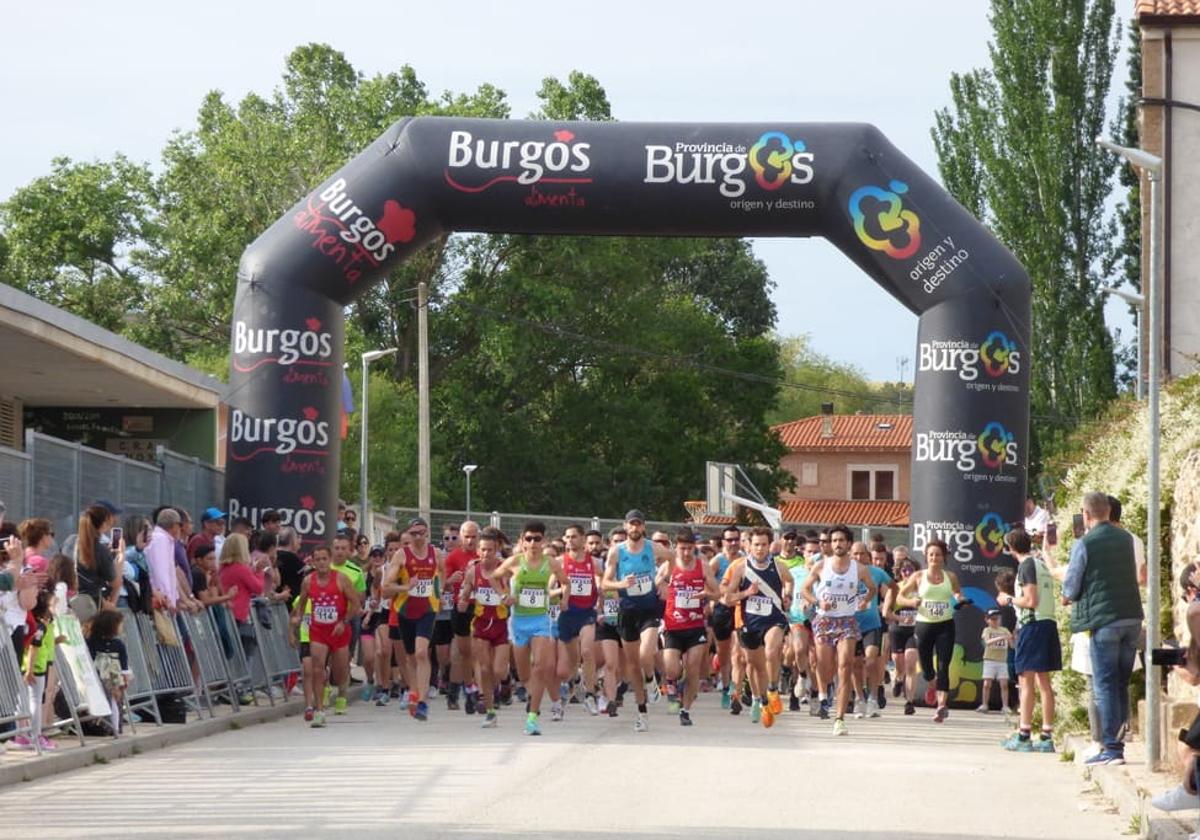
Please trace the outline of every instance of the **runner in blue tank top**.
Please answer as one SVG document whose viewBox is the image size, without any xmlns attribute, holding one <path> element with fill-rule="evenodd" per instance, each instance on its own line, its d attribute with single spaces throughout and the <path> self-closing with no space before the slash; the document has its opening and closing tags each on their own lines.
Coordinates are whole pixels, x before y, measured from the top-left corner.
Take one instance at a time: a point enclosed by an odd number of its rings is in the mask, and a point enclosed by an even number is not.
<svg viewBox="0 0 1200 840">
<path fill-rule="evenodd" d="M 622 639 L 626 645 L 638 645 L 638 649 L 628 648 L 626 659 L 626 679 L 634 687 L 638 705 L 638 714 L 634 725 L 635 732 L 647 731 L 647 700 L 657 703 L 660 693 L 654 676 L 658 634 L 661 617 L 660 605 L 654 583 L 658 564 L 671 561 L 673 554 L 668 548 L 645 540 L 645 516 L 637 509 L 628 511 L 625 518 L 626 541 L 610 548 L 602 582 L 603 590 L 620 592 L 618 624 Z"/>
</svg>

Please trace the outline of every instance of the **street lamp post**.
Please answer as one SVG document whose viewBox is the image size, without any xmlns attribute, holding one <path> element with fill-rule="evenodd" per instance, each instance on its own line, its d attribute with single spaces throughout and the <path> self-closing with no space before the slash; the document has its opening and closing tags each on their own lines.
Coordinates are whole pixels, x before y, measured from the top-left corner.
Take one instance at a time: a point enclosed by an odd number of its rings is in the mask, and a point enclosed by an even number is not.
<svg viewBox="0 0 1200 840">
<path fill-rule="evenodd" d="M 360 469 L 360 508 L 361 526 L 373 540 L 370 529 L 371 525 L 368 496 L 368 367 L 371 362 L 396 353 L 398 348 L 387 348 L 389 349 L 368 351 L 362 354 L 361 426 Z"/>
<path fill-rule="evenodd" d="M 1160 184 L 1163 174 L 1163 159 L 1141 149 L 1123 147 L 1101 138 L 1096 138 L 1097 145 L 1117 154 L 1145 173 L 1150 183 L 1151 204 L 1149 246 L 1150 277 L 1147 285 L 1146 308 L 1149 347 L 1147 355 L 1148 375 L 1147 381 L 1149 440 L 1147 476 L 1148 480 L 1148 499 L 1146 543 L 1147 555 L 1146 684 L 1146 752 L 1148 765 L 1154 770 L 1161 760 L 1160 725 L 1161 683 L 1160 668 L 1150 664 L 1150 650 L 1160 645 L 1160 618 L 1160 390 L 1162 338 L 1162 314 L 1160 310 L 1163 278 L 1162 273 L 1161 235 L 1162 207 Z"/>
<path fill-rule="evenodd" d="M 466 519 L 470 521 L 471 515 L 471 477 L 473 472 L 478 469 L 478 465 L 473 464 L 463 465 L 463 470 L 466 476 Z"/>
<path fill-rule="evenodd" d="M 1135 344 L 1137 359 L 1137 370 L 1135 384 L 1135 399 L 1139 402 L 1143 399 L 1145 374 L 1143 362 L 1143 344 L 1141 334 L 1145 322 L 1146 300 L 1143 295 L 1125 291 L 1109 286 L 1100 287 L 1101 293 L 1118 297 L 1137 309 L 1138 319 L 1135 334 Z"/>
</svg>

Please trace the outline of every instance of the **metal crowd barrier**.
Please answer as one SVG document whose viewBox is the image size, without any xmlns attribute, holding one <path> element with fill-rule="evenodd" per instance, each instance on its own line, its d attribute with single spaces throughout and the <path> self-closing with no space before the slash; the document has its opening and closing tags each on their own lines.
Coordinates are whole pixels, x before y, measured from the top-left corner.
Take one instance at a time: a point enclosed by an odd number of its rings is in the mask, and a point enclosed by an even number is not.
<svg viewBox="0 0 1200 840">
<path fill-rule="evenodd" d="M 145 653 L 153 692 L 156 699 L 165 696 L 182 696 L 185 703 L 200 715 L 200 702 L 183 645 L 167 645 L 159 643 L 152 617 L 140 612 L 135 617 Z"/>
<path fill-rule="evenodd" d="M 22 735 L 32 738 L 32 722 L 30 704 L 30 695 L 11 640 L 11 632 L 4 623 L 0 621 L 0 723 L 12 727 L 0 733 L 0 739 Z M 34 740 L 35 749 L 41 754 L 40 745 Z M 36 713 L 41 714 L 41 708 Z"/>
<path fill-rule="evenodd" d="M 155 651 L 148 652 L 144 646 L 137 619 L 129 608 L 122 608 L 123 620 L 120 637 L 126 647 L 132 675 L 130 684 L 127 688 L 125 699 L 131 711 L 149 714 L 158 726 L 163 724 L 154 690 L 148 656 L 158 657 Z"/>
<path fill-rule="evenodd" d="M 190 639 L 192 648 L 198 667 L 200 682 L 198 688 L 202 691 L 204 702 L 209 711 L 210 717 L 215 716 L 214 699 L 224 694 L 233 708 L 237 710 L 238 698 L 229 670 L 217 627 L 211 614 L 207 609 L 197 613 L 180 613 Z"/>
<path fill-rule="evenodd" d="M 286 697 L 287 676 L 300 673 L 301 665 L 298 649 L 292 646 L 289 641 L 290 632 L 289 613 L 285 604 L 274 603 L 268 606 L 269 626 L 263 626 L 257 609 L 251 611 L 259 654 L 268 686 L 267 693 L 273 706 L 274 700 L 270 688 L 277 685 Z"/>
<path fill-rule="evenodd" d="M 208 608 L 216 625 L 225 627 L 225 634 L 221 637 L 223 653 L 225 657 L 227 672 L 236 694 L 247 697 L 254 705 L 258 705 L 258 699 L 254 692 L 256 687 L 238 630 L 238 627 L 231 610 L 227 604 L 217 604 Z"/>
</svg>

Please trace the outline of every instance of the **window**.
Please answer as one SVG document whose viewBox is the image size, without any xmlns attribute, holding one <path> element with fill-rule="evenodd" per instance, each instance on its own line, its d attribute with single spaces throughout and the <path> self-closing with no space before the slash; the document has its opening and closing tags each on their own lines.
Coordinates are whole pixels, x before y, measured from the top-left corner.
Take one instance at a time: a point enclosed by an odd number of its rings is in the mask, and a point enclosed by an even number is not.
<svg viewBox="0 0 1200 840">
<path fill-rule="evenodd" d="M 853 500 L 895 500 L 897 496 L 898 465 L 848 465 L 848 499 Z"/>
<path fill-rule="evenodd" d="M 817 468 L 817 464 L 814 462 L 802 462 L 801 479 L 802 486 L 814 486 L 818 483 Z"/>
</svg>

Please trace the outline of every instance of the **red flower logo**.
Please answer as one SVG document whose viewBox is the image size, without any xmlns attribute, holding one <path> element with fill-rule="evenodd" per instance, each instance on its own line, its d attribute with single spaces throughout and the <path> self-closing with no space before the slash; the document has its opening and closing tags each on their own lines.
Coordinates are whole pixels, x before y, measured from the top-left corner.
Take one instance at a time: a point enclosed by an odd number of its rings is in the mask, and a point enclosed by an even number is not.
<svg viewBox="0 0 1200 840">
<path fill-rule="evenodd" d="M 319 411 L 314 407 L 310 406 L 303 409 L 302 413 L 306 420 L 311 421 L 316 421 L 319 416 Z"/>
<path fill-rule="evenodd" d="M 302 496 L 299 501 L 300 505 L 303 509 L 311 511 L 316 507 L 316 499 L 310 495 Z"/>
<path fill-rule="evenodd" d="M 318 332 L 323 323 L 318 319 L 314 317 L 307 318 L 305 322 L 308 329 L 313 332 Z"/>
<path fill-rule="evenodd" d="M 575 139 L 575 135 L 570 131 L 565 129 L 561 129 L 554 132 L 554 136 L 559 142 L 568 143 Z"/>
<path fill-rule="evenodd" d="M 394 200 L 388 200 L 384 206 L 384 212 L 376 227 L 385 235 L 390 243 L 411 241 L 415 236 L 416 215 L 414 211 L 404 207 Z"/>
</svg>

